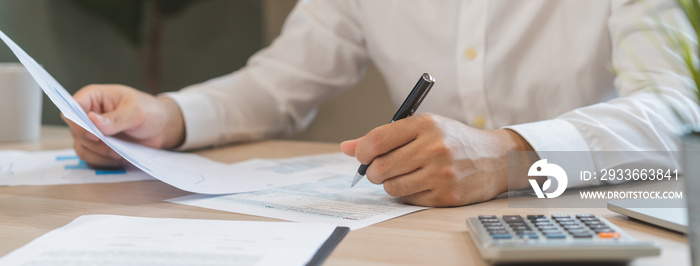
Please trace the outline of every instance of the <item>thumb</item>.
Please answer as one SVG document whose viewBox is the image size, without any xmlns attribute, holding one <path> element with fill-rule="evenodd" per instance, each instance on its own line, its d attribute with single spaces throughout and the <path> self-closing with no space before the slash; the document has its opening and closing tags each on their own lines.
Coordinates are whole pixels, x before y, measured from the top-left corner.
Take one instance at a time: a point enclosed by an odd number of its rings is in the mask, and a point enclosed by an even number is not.
<svg viewBox="0 0 700 266">
<path fill-rule="evenodd" d="M 356 138 L 358 139 L 344 141 L 340 144 L 342 152 L 349 156 L 354 157 L 355 157 L 355 150 L 358 144 L 362 138 Z"/>
<path fill-rule="evenodd" d="M 124 131 L 132 129 L 138 125 L 133 112 L 128 111 L 128 109 L 124 108 L 118 108 L 111 112 L 100 114 L 93 112 L 88 113 L 88 117 L 96 126 L 102 133 L 108 136 L 114 135 Z"/>
</svg>

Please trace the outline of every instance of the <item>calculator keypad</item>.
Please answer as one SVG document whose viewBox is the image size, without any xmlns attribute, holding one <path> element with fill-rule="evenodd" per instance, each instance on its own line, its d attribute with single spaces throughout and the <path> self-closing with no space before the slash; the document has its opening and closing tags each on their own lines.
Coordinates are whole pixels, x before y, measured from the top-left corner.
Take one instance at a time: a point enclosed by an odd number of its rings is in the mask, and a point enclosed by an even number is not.
<svg viewBox="0 0 700 266">
<path fill-rule="evenodd" d="M 508 232 L 503 224 L 496 216 L 490 215 L 482 215 L 478 217 L 482 224 L 489 233 L 493 239 L 511 239 L 512 235 Z"/>
<path fill-rule="evenodd" d="M 578 214 L 574 216 L 563 214 L 555 214 L 550 217 L 543 215 L 528 215 L 524 217 L 519 215 L 506 215 L 499 217 L 492 215 L 482 215 L 478 216 L 478 220 L 485 229 L 494 240 L 523 239 L 530 239 L 534 240 L 542 238 L 550 240 L 558 240 L 570 238 L 577 239 L 590 239 L 594 238 L 607 239 L 616 239 L 621 235 L 594 215 L 590 214 Z"/>
<path fill-rule="evenodd" d="M 661 251 L 657 245 L 651 242 L 638 241 L 618 227 L 604 218 L 589 214 L 561 214 L 547 215 L 538 214 L 534 215 L 480 215 L 476 217 L 467 217 L 466 223 L 469 230 L 469 234 L 484 260 L 491 263 L 536 262 L 562 262 L 566 261 L 587 262 L 593 263 L 598 261 L 621 262 L 629 261 L 639 257 L 659 255 Z"/>
</svg>

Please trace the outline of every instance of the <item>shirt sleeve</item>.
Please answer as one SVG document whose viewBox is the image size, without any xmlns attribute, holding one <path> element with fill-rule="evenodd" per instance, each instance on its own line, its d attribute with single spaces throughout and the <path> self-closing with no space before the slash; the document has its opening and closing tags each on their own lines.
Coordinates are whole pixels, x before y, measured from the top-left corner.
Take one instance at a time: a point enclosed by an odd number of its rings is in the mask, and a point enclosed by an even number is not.
<svg viewBox="0 0 700 266">
<path fill-rule="evenodd" d="M 635 1 L 621 0 L 612 2 L 612 12 L 608 23 L 612 42 L 612 64 L 617 74 L 614 84 L 620 97 L 610 101 L 576 109 L 551 120 L 505 127 L 518 132 L 539 154 L 548 151 L 580 151 L 590 153 L 590 161 L 580 162 L 596 170 L 610 169 L 639 162 L 640 151 L 665 152 L 670 160 L 659 162 L 669 169 L 680 169 L 680 158 L 674 152 L 681 150 L 680 135 L 684 124 L 697 124 L 700 119 L 697 99 L 693 97 L 690 75 L 678 58 L 671 55 L 670 51 L 677 50 L 664 41 L 662 24 L 669 30 L 693 35 L 692 30 L 674 1 L 655 0 L 651 1 Z M 600 180 L 581 181 L 572 176 L 569 181 L 569 187 L 596 185 Z M 614 160 L 606 160 L 604 155 L 600 153 L 605 151 L 627 151 Z"/>
<path fill-rule="evenodd" d="M 358 5 L 352 1 L 300 0 L 288 17 L 280 35 L 271 45 L 252 56 L 245 67 L 233 73 L 185 88 L 178 92 L 165 94 L 178 104 L 182 112 L 186 130 L 186 139 L 180 150 L 191 149 L 234 142 L 286 135 L 305 129 L 314 117 L 319 103 L 352 86 L 360 80 L 369 61 L 365 48 L 361 25 L 358 20 Z"/>
</svg>

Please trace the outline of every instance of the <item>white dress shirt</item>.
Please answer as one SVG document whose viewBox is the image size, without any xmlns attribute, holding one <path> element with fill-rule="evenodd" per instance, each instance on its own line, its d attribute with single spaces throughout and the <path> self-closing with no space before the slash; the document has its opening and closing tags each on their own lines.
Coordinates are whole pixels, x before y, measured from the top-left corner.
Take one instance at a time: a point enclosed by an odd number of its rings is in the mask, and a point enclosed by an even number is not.
<svg viewBox="0 0 700 266">
<path fill-rule="evenodd" d="M 452 118 L 469 125 L 490 129 L 504 127 L 516 131 L 538 151 L 680 151 L 678 136 L 680 124 L 658 97 L 636 81 L 641 78 L 652 79 L 669 102 L 677 106 L 682 114 L 693 121 L 700 121 L 696 104 L 684 85 L 687 80 L 682 71 L 671 67 L 659 43 L 650 41 L 655 32 L 644 27 L 652 18 L 645 12 L 656 12 L 665 17 L 680 17 L 673 1 L 647 0 L 647 6 L 634 1 L 528 0 L 301 0 L 289 15 L 281 34 L 271 45 L 253 56 L 245 67 L 233 73 L 169 94 L 181 107 L 186 127 L 185 149 L 288 134 L 305 129 L 314 117 L 318 104 L 354 85 L 363 75 L 366 65 L 371 61 L 377 66 L 388 84 L 393 102 L 399 106 L 420 75 L 427 71 L 438 81 L 419 110 Z M 613 167 L 591 153 L 591 159 L 580 163 L 599 168 Z M 570 186 L 593 184 L 571 179 Z M 610 70 L 612 64 L 618 75 Z"/>
</svg>

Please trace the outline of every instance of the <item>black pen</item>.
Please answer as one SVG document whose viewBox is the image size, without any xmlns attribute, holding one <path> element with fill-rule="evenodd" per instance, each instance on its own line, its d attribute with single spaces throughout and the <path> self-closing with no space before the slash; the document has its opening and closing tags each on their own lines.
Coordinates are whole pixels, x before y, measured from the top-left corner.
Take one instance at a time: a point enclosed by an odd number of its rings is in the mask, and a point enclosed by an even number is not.
<svg viewBox="0 0 700 266">
<path fill-rule="evenodd" d="M 424 73 L 393 117 L 390 123 L 410 116 L 414 113 L 430 90 L 435 82 L 434 78 L 428 73 Z M 354 187 L 365 174 L 367 169 L 369 165 L 362 164 L 359 168 L 357 172 L 352 181 L 351 187 Z"/>
</svg>

